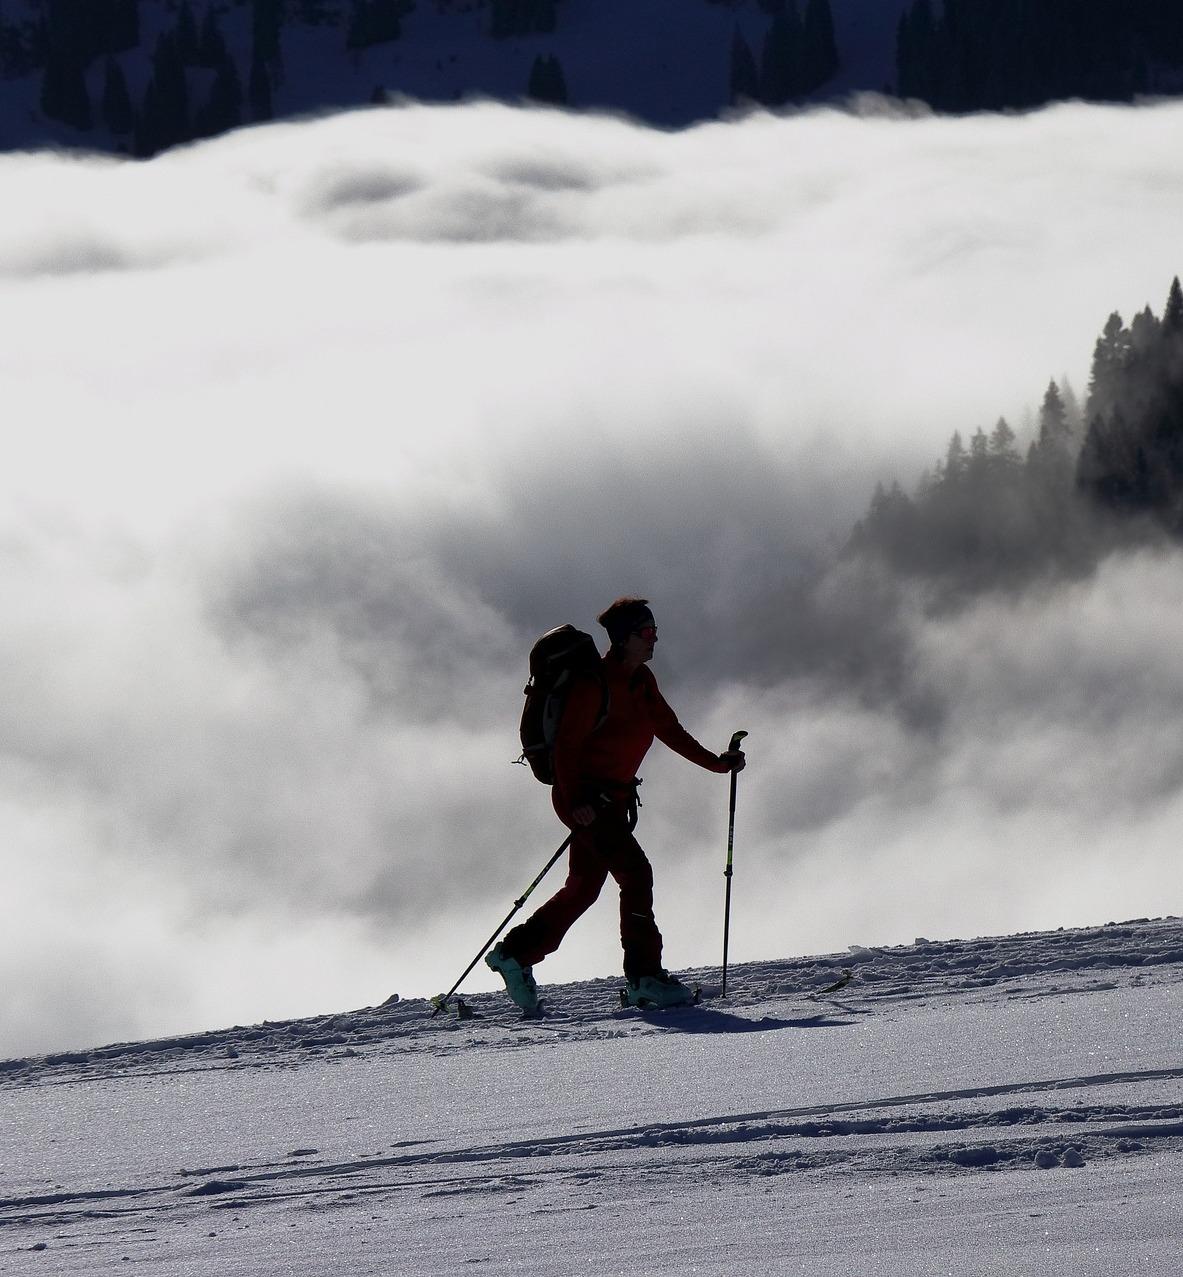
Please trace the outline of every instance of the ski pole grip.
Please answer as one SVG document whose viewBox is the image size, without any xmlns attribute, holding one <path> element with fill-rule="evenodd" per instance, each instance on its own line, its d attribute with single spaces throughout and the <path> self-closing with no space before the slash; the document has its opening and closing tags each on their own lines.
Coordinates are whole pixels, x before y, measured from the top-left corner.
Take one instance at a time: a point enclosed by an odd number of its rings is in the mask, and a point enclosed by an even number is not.
<svg viewBox="0 0 1183 1277">
<path fill-rule="evenodd" d="M 734 733 L 731 739 L 727 752 L 731 753 L 739 751 L 741 742 L 749 733 L 745 731 L 741 730 Z"/>
</svg>

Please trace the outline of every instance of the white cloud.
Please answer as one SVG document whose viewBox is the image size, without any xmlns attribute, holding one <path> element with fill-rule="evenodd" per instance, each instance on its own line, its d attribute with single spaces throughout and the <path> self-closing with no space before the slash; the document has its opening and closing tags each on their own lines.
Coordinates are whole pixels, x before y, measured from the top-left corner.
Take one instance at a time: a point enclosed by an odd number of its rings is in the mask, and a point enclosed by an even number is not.
<svg viewBox="0 0 1183 1277">
<path fill-rule="evenodd" d="M 1054 374 L 1084 385 L 1092 343 L 1110 309 L 1159 305 L 1177 264 L 1179 108 L 1058 107 L 1025 117 L 948 120 L 825 112 L 660 133 L 619 121 L 483 105 L 366 112 L 250 130 L 141 165 L 58 155 L 2 157 L 0 358 L 7 465 L 0 481 L 0 567 L 10 616 L 1 639 L 7 710 L 0 732 L 0 793 L 7 893 L 0 977 L 30 990 L 23 1013 L 0 1028 L 0 1053 L 191 1025 L 357 1002 L 363 967 L 406 996 L 446 986 L 563 835 L 539 786 L 510 766 L 529 638 L 558 620 L 582 622 L 623 589 L 650 593 L 664 624 L 657 671 L 692 731 L 720 747 L 737 725 L 753 731 L 742 813 L 747 897 L 737 956 L 976 929 L 1088 919 L 1108 900 L 1148 913 L 1178 889 L 1172 838 L 1180 776 L 1172 734 L 1174 561 L 1115 561 L 1094 581 L 1014 605 L 991 601 L 937 622 L 835 575 L 820 625 L 794 590 L 862 512 L 876 478 L 911 480 L 952 433 L 1020 415 Z M 725 788 L 656 753 L 647 768 L 644 840 L 654 854 L 671 961 L 710 962 Z M 612 909 L 603 904 L 545 969 L 544 979 L 612 971 Z M 108 972 L 98 997 L 81 971 Z"/>
</svg>

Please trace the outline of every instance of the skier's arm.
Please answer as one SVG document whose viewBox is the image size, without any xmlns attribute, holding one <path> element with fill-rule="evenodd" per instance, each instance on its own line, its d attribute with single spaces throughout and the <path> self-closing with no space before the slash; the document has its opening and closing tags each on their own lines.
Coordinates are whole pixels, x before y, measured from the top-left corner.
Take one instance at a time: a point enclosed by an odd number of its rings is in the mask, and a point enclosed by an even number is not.
<svg viewBox="0 0 1183 1277">
<path fill-rule="evenodd" d="M 654 681 L 651 685 L 654 731 L 657 738 L 664 744 L 686 759 L 710 771 L 722 774 L 741 769 L 743 765 L 736 755 L 719 755 L 705 748 L 682 727 L 674 711 L 665 700 Z"/>
<path fill-rule="evenodd" d="M 603 699 L 603 689 L 599 682 L 590 677 L 577 679 L 569 692 L 558 728 L 554 746 L 555 785 L 561 801 L 571 810 L 587 797 L 579 793 L 579 786 L 582 778 L 580 766 L 585 742 L 595 728 L 600 717 Z"/>
</svg>

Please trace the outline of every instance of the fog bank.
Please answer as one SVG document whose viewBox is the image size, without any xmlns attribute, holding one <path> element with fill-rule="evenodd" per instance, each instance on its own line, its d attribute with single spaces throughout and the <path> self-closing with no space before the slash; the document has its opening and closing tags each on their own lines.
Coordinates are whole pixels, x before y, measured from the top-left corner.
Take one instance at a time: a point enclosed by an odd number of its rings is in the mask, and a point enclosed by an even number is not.
<svg viewBox="0 0 1183 1277">
<path fill-rule="evenodd" d="M 832 564 L 878 479 L 912 482 L 953 431 L 1023 419 L 1052 375 L 1084 388 L 1092 344 L 1108 312 L 1159 304 L 1177 262 L 1182 107 L 1059 107 L 1023 117 L 907 118 L 878 105 L 659 133 L 625 121 L 479 105 L 373 110 L 246 131 L 139 164 L 60 154 L 0 156 L 0 362 L 9 463 L 0 479 L 0 572 L 10 612 L 0 643 L 7 712 L 0 724 L 0 808 L 7 884 L 0 906 L 0 981 L 17 993 L 0 1025 L 0 1055 L 428 995 L 448 986 L 563 836 L 542 788 L 512 762 L 529 641 L 564 619 L 584 626 L 621 591 L 650 596 L 663 631 L 654 671 L 689 729 L 715 749 L 745 726 L 752 764 L 741 780 L 733 960 L 1177 910 L 1177 821 L 1183 758 L 1175 738 L 1180 560 L 1159 552 L 1109 559 L 1093 578 L 933 615 L 911 587 Z M 646 764 L 642 838 L 657 868 L 659 917 L 672 966 L 717 962 L 727 787 L 656 749 Z M 611 974 L 619 962 L 607 898 L 538 974 L 543 981 Z"/>
</svg>

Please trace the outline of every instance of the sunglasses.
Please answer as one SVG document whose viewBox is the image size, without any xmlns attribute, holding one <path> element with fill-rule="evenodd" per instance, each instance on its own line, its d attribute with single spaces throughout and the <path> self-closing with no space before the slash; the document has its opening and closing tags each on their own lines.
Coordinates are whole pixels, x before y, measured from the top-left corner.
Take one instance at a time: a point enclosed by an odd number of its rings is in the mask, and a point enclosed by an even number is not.
<svg viewBox="0 0 1183 1277">
<path fill-rule="evenodd" d="M 635 630 L 634 633 L 645 641 L 650 642 L 655 641 L 657 637 L 657 629 L 656 625 L 645 625 Z"/>
</svg>

